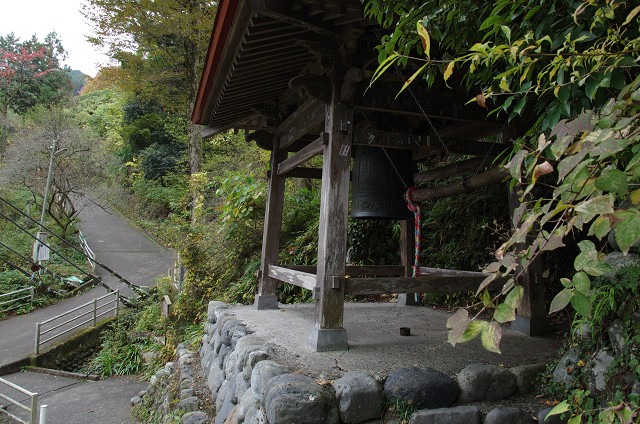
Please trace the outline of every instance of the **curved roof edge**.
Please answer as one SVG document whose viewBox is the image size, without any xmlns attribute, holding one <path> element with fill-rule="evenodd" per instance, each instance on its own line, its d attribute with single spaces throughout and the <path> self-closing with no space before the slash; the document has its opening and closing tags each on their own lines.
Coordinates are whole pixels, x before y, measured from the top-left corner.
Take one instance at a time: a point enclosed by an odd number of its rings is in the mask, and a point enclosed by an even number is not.
<svg viewBox="0 0 640 424">
<path fill-rule="evenodd" d="M 205 124 L 202 121 L 213 82 L 213 75 L 218 68 L 229 33 L 232 26 L 237 9 L 242 0 L 220 0 L 213 27 L 206 58 L 197 93 L 194 108 L 191 117 L 191 121 L 197 124 Z"/>
</svg>

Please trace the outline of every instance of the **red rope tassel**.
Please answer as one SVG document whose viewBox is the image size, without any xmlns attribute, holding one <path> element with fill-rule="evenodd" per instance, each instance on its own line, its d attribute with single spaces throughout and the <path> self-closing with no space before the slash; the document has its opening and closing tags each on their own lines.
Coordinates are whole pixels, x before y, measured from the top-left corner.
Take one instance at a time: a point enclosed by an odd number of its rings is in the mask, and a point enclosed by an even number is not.
<svg viewBox="0 0 640 424">
<path fill-rule="evenodd" d="M 415 256 L 413 268 L 412 277 L 420 277 L 420 263 L 421 241 L 421 213 L 420 204 L 413 202 L 411 196 L 416 187 L 410 187 L 407 192 L 406 196 L 408 204 L 408 209 L 414 213 L 415 223 L 414 227 L 415 235 Z"/>
</svg>

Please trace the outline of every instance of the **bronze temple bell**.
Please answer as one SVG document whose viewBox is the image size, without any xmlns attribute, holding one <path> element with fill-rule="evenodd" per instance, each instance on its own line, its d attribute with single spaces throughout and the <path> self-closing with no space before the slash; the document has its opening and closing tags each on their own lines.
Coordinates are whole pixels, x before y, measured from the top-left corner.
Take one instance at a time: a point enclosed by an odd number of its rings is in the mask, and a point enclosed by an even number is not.
<svg viewBox="0 0 640 424">
<path fill-rule="evenodd" d="M 374 219 L 379 220 L 392 219 L 401 220 L 413 218 L 412 212 L 408 210 L 404 195 L 408 187 L 413 185 L 412 160 L 411 150 L 363 146 L 357 146 L 354 153 L 352 192 L 352 217 L 358 219 Z"/>
</svg>

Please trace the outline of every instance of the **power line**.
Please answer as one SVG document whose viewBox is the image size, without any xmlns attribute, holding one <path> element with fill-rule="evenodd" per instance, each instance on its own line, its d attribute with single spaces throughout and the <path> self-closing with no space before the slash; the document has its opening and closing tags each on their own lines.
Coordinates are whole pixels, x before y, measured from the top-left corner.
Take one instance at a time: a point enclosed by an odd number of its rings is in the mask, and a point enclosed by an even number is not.
<svg viewBox="0 0 640 424">
<path fill-rule="evenodd" d="M 40 223 L 24 212 L 7 200 L 1 197 L 0 200 L 5 203 L 25 217 L 42 228 L 43 229 L 51 234 L 73 249 L 84 257 L 88 259 L 88 256 L 82 251 L 62 237 L 57 234 L 43 224 Z M 140 287 L 130 282 L 107 266 L 91 258 L 92 261 L 98 266 L 109 272 L 110 276 L 118 278 L 119 281 L 125 284 L 135 292 L 142 296 L 146 296 L 148 294 L 139 288 Z M 2 214 L 7 219 L 15 225 L 22 229 L 19 225 Z M 36 238 L 30 233 L 23 229 L 28 234 L 33 238 Z"/>
</svg>

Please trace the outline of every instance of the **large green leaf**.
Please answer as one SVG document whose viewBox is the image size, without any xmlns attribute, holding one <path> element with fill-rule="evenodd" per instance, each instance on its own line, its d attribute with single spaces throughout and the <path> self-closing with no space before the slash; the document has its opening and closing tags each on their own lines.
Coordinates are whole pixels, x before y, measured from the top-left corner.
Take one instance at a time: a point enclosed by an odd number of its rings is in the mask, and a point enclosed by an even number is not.
<svg viewBox="0 0 640 424">
<path fill-rule="evenodd" d="M 497 322 L 492 322 L 483 328 L 481 335 L 481 341 L 484 348 L 491 352 L 497 353 L 501 353 L 499 346 L 502 336 L 502 330 L 500 326 Z"/>
<path fill-rule="evenodd" d="M 592 306 L 590 298 L 581 293 L 577 291 L 574 291 L 573 296 L 570 301 L 571 305 L 577 312 L 587 318 L 591 318 L 591 308 Z"/>
<path fill-rule="evenodd" d="M 550 306 L 549 313 L 550 314 L 554 313 L 563 309 L 568 305 L 573 295 L 572 290 L 565 288 L 556 295 L 552 301 Z"/>
<path fill-rule="evenodd" d="M 581 212 L 587 215 L 588 218 L 584 218 L 587 222 L 593 217 L 597 215 L 601 215 L 613 213 L 613 197 L 610 195 L 602 195 L 581 203 L 577 205 L 575 209 L 577 212 Z"/>
<path fill-rule="evenodd" d="M 507 295 L 504 302 L 506 304 L 512 308 L 516 308 L 519 306 L 524 294 L 524 286 L 517 286 L 511 290 Z"/>
<path fill-rule="evenodd" d="M 585 83 L 585 94 L 591 99 L 593 99 L 596 91 L 599 86 L 600 80 L 592 76 L 588 77 Z"/>
<path fill-rule="evenodd" d="M 550 412 L 546 415 L 545 420 L 554 415 L 558 415 L 568 411 L 570 410 L 570 406 L 566 400 L 564 400 L 552 408 Z"/>
<path fill-rule="evenodd" d="M 610 232 L 611 228 L 611 224 L 610 219 L 606 216 L 600 216 L 594 220 L 590 228 L 588 235 L 594 235 L 600 240 Z"/>
<path fill-rule="evenodd" d="M 462 343 L 467 342 L 473 339 L 479 334 L 483 331 L 483 329 L 489 325 L 486 321 L 475 320 L 470 322 L 461 338 L 457 342 Z"/>
<path fill-rule="evenodd" d="M 632 215 L 618 224 L 616 227 L 616 240 L 622 252 L 624 253 L 628 252 L 629 248 L 640 239 L 640 214 L 636 212 Z"/>
<path fill-rule="evenodd" d="M 617 169 L 610 169 L 604 173 L 596 180 L 595 185 L 599 190 L 612 192 L 622 194 L 627 194 L 629 190 L 628 188 L 627 177 L 625 173 Z"/>
<path fill-rule="evenodd" d="M 459 308 L 447 321 L 447 328 L 449 328 L 448 339 L 449 343 L 455 346 L 459 341 L 465 332 L 470 321 L 468 317 L 468 311 L 463 308 Z"/>
<path fill-rule="evenodd" d="M 515 320 L 515 309 L 506 303 L 502 303 L 497 306 L 493 316 L 494 320 L 500 323 L 504 323 L 509 322 Z"/>
<path fill-rule="evenodd" d="M 600 276 L 610 272 L 614 271 L 613 267 L 600 259 L 591 260 L 586 262 L 582 269 L 588 274 L 594 276 Z"/>
<path fill-rule="evenodd" d="M 575 274 L 573 280 L 573 284 L 576 290 L 581 293 L 585 295 L 589 295 L 590 285 L 590 280 L 587 274 L 581 271 Z"/>
</svg>

